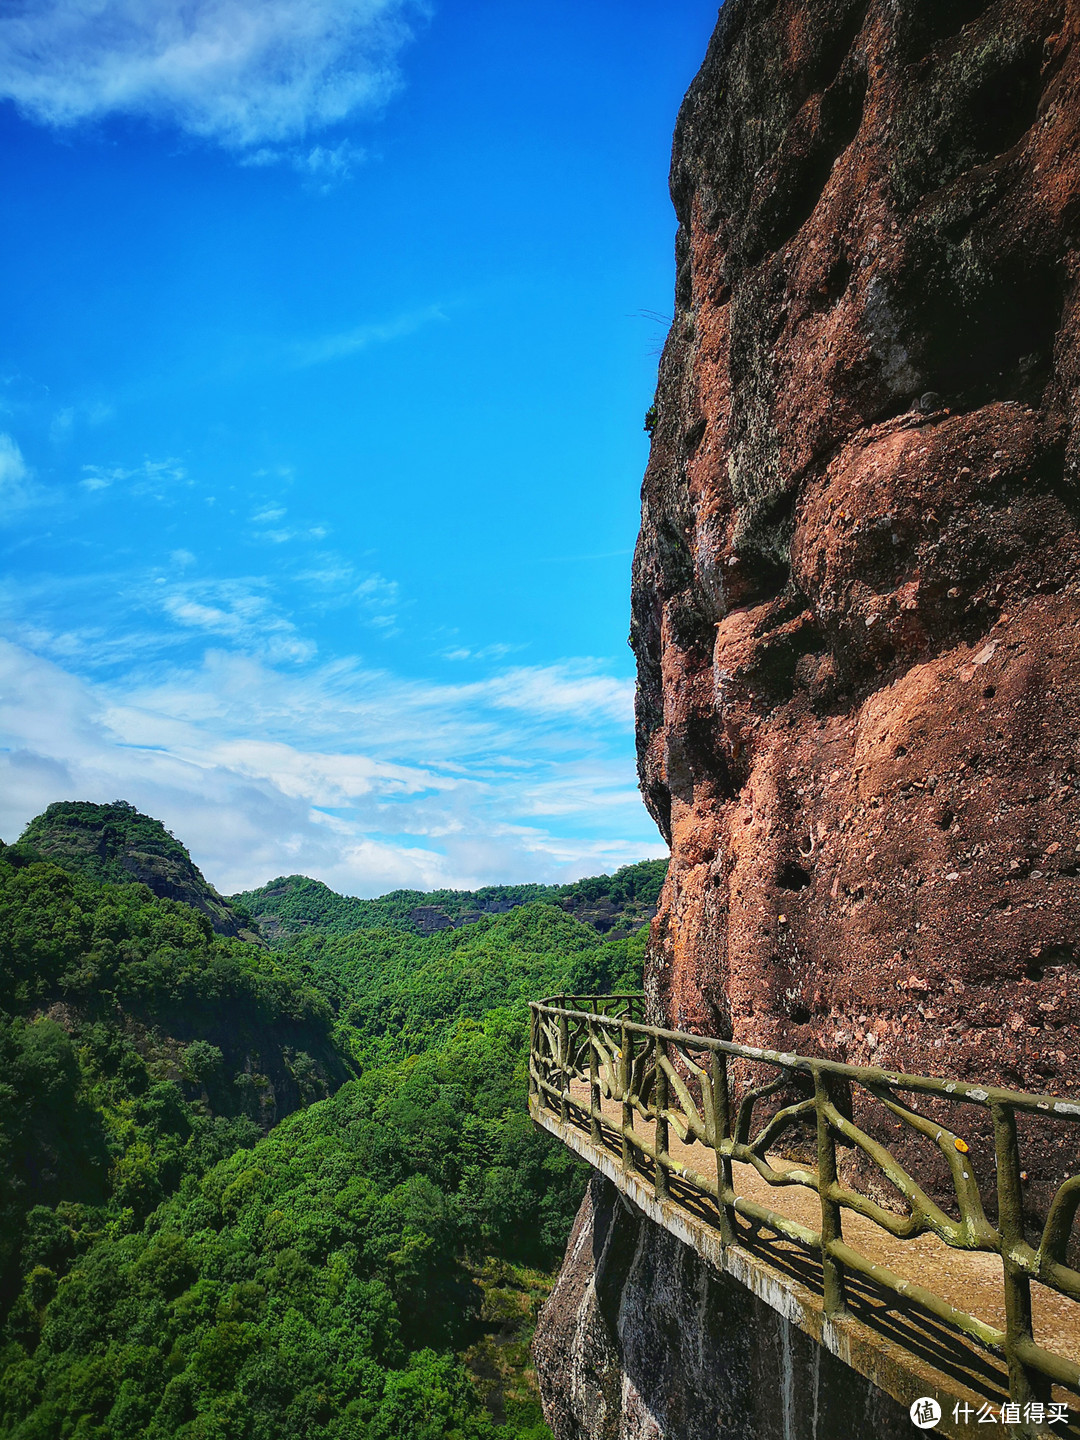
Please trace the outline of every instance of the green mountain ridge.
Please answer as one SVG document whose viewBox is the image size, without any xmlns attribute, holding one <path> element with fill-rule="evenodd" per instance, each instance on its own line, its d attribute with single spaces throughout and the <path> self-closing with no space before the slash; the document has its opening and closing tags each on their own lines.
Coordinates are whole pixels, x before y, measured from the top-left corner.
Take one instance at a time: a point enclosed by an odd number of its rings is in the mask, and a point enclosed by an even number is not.
<svg viewBox="0 0 1080 1440">
<path fill-rule="evenodd" d="M 667 867 L 665 860 L 651 860 L 621 867 L 615 874 L 593 877 L 562 885 L 527 884 L 486 886 L 476 891 L 437 890 L 429 892 L 401 889 L 370 900 L 340 895 L 322 882 L 300 875 L 280 877 L 263 886 L 228 897 L 233 906 L 251 917 L 271 946 L 281 946 L 312 930 L 337 935 L 387 926 L 423 936 L 455 928 L 538 901 L 556 905 L 608 939 L 620 939 L 647 924 L 654 914 Z"/>
<path fill-rule="evenodd" d="M 292 1111 L 337 1089 L 355 1071 L 347 1051 L 335 1037 L 331 1008 L 318 991 L 301 983 L 262 947 L 216 934 L 207 915 L 187 904 L 154 896 L 147 886 L 96 881 L 36 855 L 24 844 L 0 847 L 0 1158 L 0 1314 L 17 1286 L 20 1249 L 29 1242 L 42 1206 L 51 1214 L 39 1223 L 66 1236 L 62 1248 L 76 1248 L 110 1223 L 139 1224 L 184 1178 L 255 1140 Z"/>
</svg>

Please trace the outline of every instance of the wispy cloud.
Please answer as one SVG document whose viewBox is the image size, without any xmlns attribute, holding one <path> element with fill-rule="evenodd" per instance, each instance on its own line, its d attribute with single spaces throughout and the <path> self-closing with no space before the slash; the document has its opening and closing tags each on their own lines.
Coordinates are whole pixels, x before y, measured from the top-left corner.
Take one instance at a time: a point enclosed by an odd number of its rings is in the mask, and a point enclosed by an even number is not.
<svg viewBox="0 0 1080 1440">
<path fill-rule="evenodd" d="M 596 673 L 595 662 L 578 662 L 574 665 L 538 667 L 520 667 L 481 683 L 481 688 L 495 707 L 525 712 L 538 716 L 574 715 L 579 723 L 611 723 L 631 728 L 633 723 L 634 681 Z"/>
<path fill-rule="evenodd" d="M 504 880 L 572 878 L 663 851 L 636 796 L 630 732 L 621 713 L 605 725 L 596 715 L 596 696 L 615 713 L 625 684 L 590 672 L 587 661 L 514 672 L 471 686 L 440 685 L 376 671 L 349 660 L 299 670 L 221 649 L 209 651 L 199 666 L 161 670 L 153 681 L 92 685 L 22 647 L 0 641 L 0 693 L 4 701 L 0 746 L 0 833 L 9 839 L 51 799 L 124 797 L 160 818 L 185 839 L 214 882 L 229 891 L 298 869 L 352 893 L 375 893 L 396 886 L 476 885 Z M 231 625 L 229 608 L 191 601 L 185 617 L 211 632 Z"/>
<path fill-rule="evenodd" d="M 363 620 L 385 635 L 395 634 L 401 599 L 399 584 L 376 572 L 361 572 L 345 559 L 332 553 L 319 555 L 314 563 L 296 573 L 295 579 L 313 594 L 318 609 L 328 611 L 355 606 Z M 319 532 L 314 530 L 307 533 L 317 537 Z"/>
<path fill-rule="evenodd" d="M 6 508 L 20 507 L 33 500 L 35 492 L 32 483 L 32 475 L 18 444 L 10 434 L 0 432 L 0 503 Z"/>
<path fill-rule="evenodd" d="M 299 635 L 294 623 L 279 612 L 268 594 L 265 582 L 254 580 L 226 580 L 182 581 L 171 584 L 163 577 L 158 577 L 161 611 L 180 626 L 227 640 L 251 653 L 262 654 L 273 660 L 294 662 L 311 660 L 315 654 L 315 644 Z"/>
<path fill-rule="evenodd" d="M 79 483 L 89 494 L 124 484 L 131 495 L 162 501 L 171 498 L 178 487 L 190 488 L 193 484 L 183 464 L 175 457 L 162 460 L 145 460 L 135 468 L 89 464 L 82 466 L 83 478 Z"/>
<path fill-rule="evenodd" d="M 414 334 L 426 325 L 447 319 L 444 309 L 436 304 L 418 310 L 410 311 L 387 321 L 367 324 L 294 345 L 292 351 L 293 364 L 298 368 L 304 368 L 346 358 L 377 344 L 385 343 Z"/>
<path fill-rule="evenodd" d="M 112 406 L 104 402 L 97 401 L 64 406 L 53 415 L 49 428 L 49 439 L 55 445 L 61 445 L 70 439 L 80 422 L 93 426 L 99 425 L 111 418 L 114 412 Z"/>
<path fill-rule="evenodd" d="M 281 545 L 291 541 L 303 540 L 320 542 L 324 540 L 329 532 L 324 525 L 281 525 L 287 514 L 286 507 L 279 504 L 265 505 L 251 516 L 251 525 L 263 527 L 252 532 L 252 538 L 275 545 Z"/>
<path fill-rule="evenodd" d="M 117 113 L 149 117 L 171 123 L 184 132 L 238 151 L 292 144 L 318 130 L 383 104 L 400 83 L 395 60 L 427 8 L 422 0 L 189 0 L 182 5 L 173 0 L 41 0 L 0 17 L 0 93 L 35 121 L 59 128 Z M 343 152 L 307 150 L 307 168 L 329 172 L 350 162 Z"/>
<path fill-rule="evenodd" d="M 460 645 L 449 648 L 442 652 L 442 658 L 453 661 L 477 661 L 500 660 L 512 653 L 525 648 L 520 644 L 494 643 L 475 648 Z"/>
<path fill-rule="evenodd" d="M 367 151 L 347 140 L 336 145 L 294 146 L 279 147 L 265 146 L 244 155 L 241 160 L 242 165 L 254 167 L 285 165 L 297 172 L 305 181 L 308 188 L 326 194 L 351 178 L 356 168 L 366 161 Z"/>
</svg>

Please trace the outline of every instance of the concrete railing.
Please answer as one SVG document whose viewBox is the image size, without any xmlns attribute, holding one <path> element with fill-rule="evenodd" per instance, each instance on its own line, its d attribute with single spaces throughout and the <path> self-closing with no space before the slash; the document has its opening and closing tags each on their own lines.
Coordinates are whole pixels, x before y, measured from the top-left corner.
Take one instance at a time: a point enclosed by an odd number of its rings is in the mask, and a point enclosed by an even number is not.
<svg viewBox="0 0 1080 1440">
<path fill-rule="evenodd" d="M 1056 1385 L 1080 1394 L 1080 1273 L 1070 1262 L 1073 1224 L 1080 1201 L 1080 1173 L 1063 1180 L 1038 1223 L 1024 1213 L 1025 1172 L 1017 1123 L 1032 1131 L 1023 1142 L 1046 1146 L 1046 1127 L 1069 1127 L 1065 1152 L 1080 1167 L 1080 1103 L 1049 1096 L 854 1066 L 760 1049 L 644 1024 L 643 996 L 559 996 L 531 1006 L 530 1102 L 534 1115 L 584 1132 L 598 1152 L 606 1149 L 624 1174 L 645 1182 L 659 1201 L 689 1206 L 715 1228 L 721 1247 L 738 1247 L 762 1227 L 811 1253 L 818 1259 L 825 1317 L 842 1321 L 857 1277 L 887 1294 L 890 1305 L 927 1312 L 1006 1362 L 1009 1406 L 1042 1413 Z M 949 1249 L 1000 1258 L 998 1325 L 947 1299 L 932 1282 L 922 1284 L 881 1261 L 881 1250 L 845 1233 L 845 1216 L 865 1238 L 867 1220 L 888 1240 L 890 1258 L 921 1236 L 933 1236 Z M 1078 1345 L 1037 1342 L 1032 1323 L 1032 1283 L 1064 1298 L 1066 1338 L 1071 1328 Z M 817 1198 L 809 1223 L 799 1207 L 780 1202 L 793 1188 Z"/>
</svg>

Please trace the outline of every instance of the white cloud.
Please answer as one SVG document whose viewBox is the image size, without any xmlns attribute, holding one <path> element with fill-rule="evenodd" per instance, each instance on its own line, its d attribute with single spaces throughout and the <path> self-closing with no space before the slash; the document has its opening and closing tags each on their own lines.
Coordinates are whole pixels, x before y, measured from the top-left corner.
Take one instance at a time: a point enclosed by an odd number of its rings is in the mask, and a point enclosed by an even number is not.
<svg viewBox="0 0 1080 1440">
<path fill-rule="evenodd" d="M 574 715 L 579 723 L 611 722 L 631 728 L 633 721 L 634 681 L 584 671 L 581 667 L 521 667 L 481 683 L 494 706 L 528 712 L 545 717 Z"/>
<path fill-rule="evenodd" d="M 177 487 L 190 488 L 194 484 L 182 463 L 176 457 L 157 461 L 148 458 L 134 468 L 88 464 L 81 466 L 85 478 L 79 482 L 82 488 L 91 493 L 129 482 L 128 491 L 133 496 L 163 501 L 172 499 Z"/>
<path fill-rule="evenodd" d="M 102 424 L 114 415 L 113 406 L 101 402 L 93 402 L 76 405 L 65 406 L 55 413 L 50 425 L 49 435 L 52 444 L 61 445 L 70 439 L 77 425 L 81 422 L 94 426 Z"/>
<path fill-rule="evenodd" d="M 525 648 L 519 644 L 493 643 L 479 648 L 471 648 L 464 646 L 457 646 L 442 652 L 442 658 L 453 661 L 481 661 L 497 659 L 502 659 L 516 650 Z"/>
<path fill-rule="evenodd" d="M 126 799 L 161 819 L 188 844 L 212 881 L 228 892 L 292 871 L 312 874 L 349 893 L 375 894 L 394 887 L 472 886 L 502 881 L 573 878 L 664 851 L 636 796 L 629 734 L 621 720 L 604 730 L 591 707 L 613 694 L 584 663 L 517 671 L 474 686 L 441 686 L 365 669 L 352 660 L 288 671 L 251 656 L 215 651 L 196 668 L 165 670 L 153 683 L 92 686 L 21 646 L 0 641 L 0 834 L 12 840 L 29 818 L 55 798 Z M 209 629 L 229 625 L 229 607 L 190 600 L 189 619 Z"/>
<path fill-rule="evenodd" d="M 366 161 L 367 151 L 346 140 L 334 146 L 292 147 L 279 148 L 264 146 L 243 156 L 240 162 L 246 166 L 261 167 L 281 164 L 290 167 L 303 177 L 311 189 L 325 195 L 352 177 L 355 168 Z"/>
<path fill-rule="evenodd" d="M 304 661 L 314 658 L 315 645 L 299 635 L 294 624 L 277 611 L 258 580 L 194 581 L 169 584 L 164 577 L 158 577 L 157 584 L 163 587 L 156 597 L 163 612 L 179 626 L 224 638 L 254 653 L 260 653 L 276 661 Z"/>
<path fill-rule="evenodd" d="M 427 12 L 423 0 L 185 0 L 36 0 L 0 17 L 0 95 L 14 101 L 23 113 L 41 123 L 60 128 L 117 113 L 162 119 L 187 133 L 238 150 L 287 144 L 385 102 L 399 84 L 395 58 L 411 35 L 410 22 Z M 326 173 L 349 164 L 349 156 L 324 149 L 307 151 L 307 169 Z"/>
<path fill-rule="evenodd" d="M 367 324 L 295 345 L 292 351 L 293 363 L 298 369 L 346 358 L 375 344 L 384 343 L 410 335 L 432 322 L 445 321 L 447 317 L 440 306 L 433 305 L 422 309 L 408 312 L 385 322 Z"/>
<path fill-rule="evenodd" d="M 0 502 L 7 506 L 25 503 L 30 497 L 30 483 L 31 473 L 16 441 L 8 434 L 0 432 Z"/>
<path fill-rule="evenodd" d="M 398 583 L 388 579 L 377 572 L 362 573 L 343 557 L 325 552 L 308 568 L 297 573 L 295 579 L 313 592 L 317 606 L 326 611 L 355 605 L 364 621 L 384 636 L 398 633 L 396 627 L 401 598 Z M 305 533 L 310 538 L 323 538 L 317 527 Z M 289 532 L 284 538 L 295 538 L 294 532 Z M 271 534 L 262 538 L 273 538 Z"/>
</svg>

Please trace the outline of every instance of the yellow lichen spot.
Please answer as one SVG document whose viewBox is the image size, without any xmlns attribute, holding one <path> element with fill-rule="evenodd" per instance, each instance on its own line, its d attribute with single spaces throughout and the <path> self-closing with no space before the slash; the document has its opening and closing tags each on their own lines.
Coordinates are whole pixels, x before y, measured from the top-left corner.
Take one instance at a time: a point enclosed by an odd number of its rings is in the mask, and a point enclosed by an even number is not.
<svg viewBox="0 0 1080 1440">
<path fill-rule="evenodd" d="M 963 1139 L 957 1138 L 954 1142 L 956 1150 L 962 1153 L 969 1153 L 969 1146 Z"/>
</svg>

